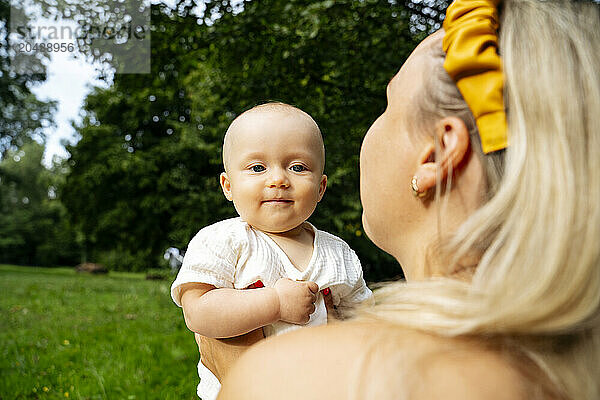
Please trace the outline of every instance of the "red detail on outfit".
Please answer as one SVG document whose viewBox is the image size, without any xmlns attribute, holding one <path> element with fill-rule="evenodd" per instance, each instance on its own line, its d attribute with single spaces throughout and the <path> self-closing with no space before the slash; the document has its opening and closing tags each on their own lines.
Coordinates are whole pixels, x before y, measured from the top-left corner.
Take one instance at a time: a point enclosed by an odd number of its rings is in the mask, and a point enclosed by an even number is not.
<svg viewBox="0 0 600 400">
<path fill-rule="evenodd" d="M 264 285 L 261 280 L 256 281 L 254 284 L 253 284 L 255 288 L 260 288 L 264 287 Z"/>
<path fill-rule="evenodd" d="M 322 294 L 325 296 L 329 295 L 330 293 L 330 289 L 328 288 L 326 288 L 322 290 Z"/>
</svg>

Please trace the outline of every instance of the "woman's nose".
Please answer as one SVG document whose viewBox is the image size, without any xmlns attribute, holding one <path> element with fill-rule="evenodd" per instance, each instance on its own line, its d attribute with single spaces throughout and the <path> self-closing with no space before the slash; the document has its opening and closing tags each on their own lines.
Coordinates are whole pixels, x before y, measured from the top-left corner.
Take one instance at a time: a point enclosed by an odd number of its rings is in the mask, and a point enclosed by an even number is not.
<svg viewBox="0 0 600 400">
<path fill-rule="evenodd" d="M 289 180 L 286 173 L 280 169 L 275 168 L 277 169 L 273 169 L 269 175 L 268 182 L 268 186 L 271 187 L 289 187 Z"/>
</svg>

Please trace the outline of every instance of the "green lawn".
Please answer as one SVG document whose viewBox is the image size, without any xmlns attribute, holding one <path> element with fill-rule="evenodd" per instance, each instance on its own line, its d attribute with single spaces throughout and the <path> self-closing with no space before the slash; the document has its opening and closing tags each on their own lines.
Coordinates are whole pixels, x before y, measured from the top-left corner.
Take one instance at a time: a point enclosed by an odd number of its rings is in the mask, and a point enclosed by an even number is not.
<svg viewBox="0 0 600 400">
<path fill-rule="evenodd" d="M 195 395 L 197 380 L 196 366 L 198 355 L 193 336 L 185 327 L 180 309 L 172 303 L 169 293 L 170 281 L 145 281 L 142 274 L 122 273 L 111 273 L 107 276 L 95 276 L 75 273 L 72 269 L 62 268 L 54 269 L 0 265 L 0 400 L 30 399 L 198 399 Z"/>
</svg>

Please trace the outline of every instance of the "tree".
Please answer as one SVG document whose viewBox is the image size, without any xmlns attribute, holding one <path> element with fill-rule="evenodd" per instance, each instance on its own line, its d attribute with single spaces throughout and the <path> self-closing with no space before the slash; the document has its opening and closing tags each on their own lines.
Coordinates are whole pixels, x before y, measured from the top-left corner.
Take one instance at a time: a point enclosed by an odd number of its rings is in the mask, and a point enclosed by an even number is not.
<svg viewBox="0 0 600 400">
<path fill-rule="evenodd" d="M 58 189 L 65 174 L 64 166 L 56 164 L 50 169 L 46 169 L 41 163 L 44 147 L 33 140 L 16 150 L 9 150 L 6 157 L 0 162 L 0 262 L 19 264 L 50 266 L 75 264 L 79 259 L 79 253 L 76 241 L 76 233 L 68 223 L 65 210 L 58 198 Z"/>
<path fill-rule="evenodd" d="M 170 13 L 168 7 L 156 6 L 153 12 L 154 35 L 152 41 L 152 73 L 145 75 L 115 75 L 113 86 L 107 89 L 96 89 L 86 100 L 84 108 L 86 115 L 78 129 L 82 139 L 74 146 L 69 146 L 71 171 L 66 181 L 63 198 L 73 221 L 84 235 L 84 245 L 89 257 L 114 269 L 142 270 L 154 267 L 160 260 L 165 249 L 172 244 L 184 248 L 195 226 L 210 217 L 224 216 L 218 207 L 209 207 L 217 196 L 212 194 L 212 181 L 216 182 L 217 166 L 209 164 L 211 149 L 203 148 L 201 143 L 191 144 L 179 127 L 190 123 L 190 105 L 182 79 L 197 65 L 191 62 L 179 40 L 180 35 L 194 35 L 197 29 L 196 18 L 188 14 L 183 16 Z M 193 210 L 191 215 L 177 215 L 180 210 Z M 193 220 L 200 213 L 206 216 L 200 221 Z"/>
<path fill-rule="evenodd" d="M 445 11 L 451 2 L 446 0 L 411 0 L 407 1 L 404 1 L 405 6 L 410 10 L 411 16 L 410 18 L 413 31 L 418 32 L 431 33 L 440 28 L 445 14 Z"/>
<path fill-rule="evenodd" d="M 8 0 L 0 0 L 0 59 L 0 160 L 6 157 L 8 151 L 18 149 L 33 138 L 44 141 L 44 128 L 50 127 L 53 123 L 52 115 L 56 106 L 55 102 L 38 100 L 30 91 L 30 86 L 46 79 L 45 70 L 42 64 L 38 65 L 40 72 L 35 74 L 18 74 L 11 66 L 11 58 L 15 54 L 9 45 L 8 34 L 9 30 L 11 5 Z M 13 8 L 18 6 L 13 4 Z"/>
</svg>

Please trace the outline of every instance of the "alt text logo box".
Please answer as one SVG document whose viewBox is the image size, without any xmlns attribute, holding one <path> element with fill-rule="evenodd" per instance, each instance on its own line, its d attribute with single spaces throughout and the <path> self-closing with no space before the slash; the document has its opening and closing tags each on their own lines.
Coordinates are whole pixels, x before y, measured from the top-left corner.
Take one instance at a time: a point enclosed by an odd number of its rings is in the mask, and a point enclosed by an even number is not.
<svg viewBox="0 0 600 400">
<path fill-rule="evenodd" d="M 18 74 L 34 74 L 43 72 L 43 60 L 55 53 L 83 54 L 89 61 L 99 62 L 112 69 L 118 74 L 139 74 L 150 73 L 151 54 L 150 1 L 116 0 L 86 2 L 62 3 L 64 8 L 51 10 L 50 15 L 41 18 L 42 2 L 31 1 L 28 3 L 11 0 L 8 43 L 12 70 Z"/>
</svg>

